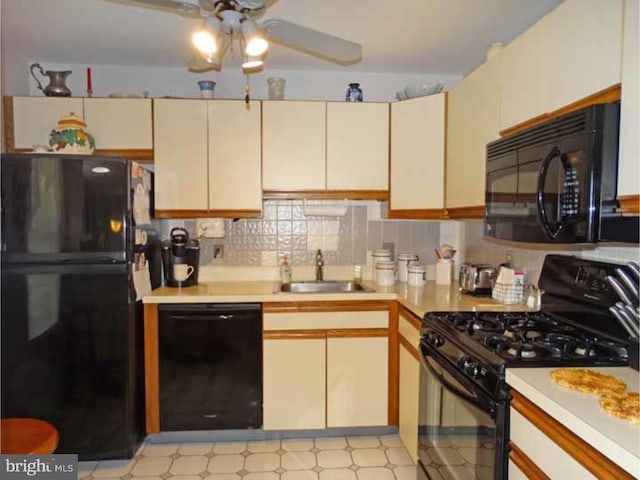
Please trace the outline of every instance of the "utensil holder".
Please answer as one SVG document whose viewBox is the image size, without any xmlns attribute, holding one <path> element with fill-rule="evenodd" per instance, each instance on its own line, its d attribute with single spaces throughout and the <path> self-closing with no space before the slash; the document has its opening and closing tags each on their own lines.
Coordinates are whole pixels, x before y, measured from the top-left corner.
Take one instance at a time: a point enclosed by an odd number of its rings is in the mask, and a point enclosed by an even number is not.
<svg viewBox="0 0 640 480">
<path fill-rule="evenodd" d="M 436 265 L 436 283 L 439 284 L 446 285 L 451 284 L 453 272 L 454 263 L 452 259 L 438 259 Z"/>
</svg>

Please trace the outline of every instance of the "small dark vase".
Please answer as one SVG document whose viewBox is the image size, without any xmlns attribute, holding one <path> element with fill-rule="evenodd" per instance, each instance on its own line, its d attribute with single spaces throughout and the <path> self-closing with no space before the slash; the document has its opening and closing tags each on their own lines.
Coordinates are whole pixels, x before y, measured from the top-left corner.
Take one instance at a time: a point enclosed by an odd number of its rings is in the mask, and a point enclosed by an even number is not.
<svg viewBox="0 0 640 480">
<path fill-rule="evenodd" d="M 346 98 L 344 99 L 348 102 L 363 102 L 363 94 L 362 90 L 359 86 L 359 83 L 350 83 L 346 93 Z"/>
</svg>

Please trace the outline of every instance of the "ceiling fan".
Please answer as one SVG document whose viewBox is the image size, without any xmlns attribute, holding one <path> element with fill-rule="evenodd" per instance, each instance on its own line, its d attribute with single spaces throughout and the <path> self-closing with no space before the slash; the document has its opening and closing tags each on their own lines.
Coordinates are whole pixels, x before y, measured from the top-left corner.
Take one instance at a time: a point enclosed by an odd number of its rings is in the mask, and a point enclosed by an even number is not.
<svg viewBox="0 0 640 480">
<path fill-rule="evenodd" d="M 221 70 L 223 57 L 235 40 L 239 40 L 243 57 L 243 73 L 253 73 L 262 69 L 269 41 L 325 60 L 343 66 L 354 64 L 361 60 L 362 48 L 359 44 L 281 19 L 268 19 L 256 24 L 255 19 L 262 16 L 266 9 L 277 0 L 197 0 L 197 4 L 176 0 L 129 0 L 128 3 L 170 11 L 188 17 L 203 18 L 204 22 L 199 30 L 193 33 L 192 40 L 196 53 L 190 60 L 188 65 L 190 70 L 200 72 L 211 70 Z"/>
</svg>

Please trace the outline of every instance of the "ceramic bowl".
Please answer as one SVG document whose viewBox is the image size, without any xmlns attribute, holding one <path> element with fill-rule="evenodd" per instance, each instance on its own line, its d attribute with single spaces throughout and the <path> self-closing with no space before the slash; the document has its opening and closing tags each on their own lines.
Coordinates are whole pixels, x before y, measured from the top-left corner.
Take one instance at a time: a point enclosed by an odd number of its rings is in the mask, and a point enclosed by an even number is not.
<svg viewBox="0 0 640 480">
<path fill-rule="evenodd" d="M 443 84 L 439 83 L 432 83 L 434 84 L 414 85 L 410 85 L 404 88 L 404 92 L 407 98 L 415 98 L 435 94 L 441 92 L 443 88 Z"/>
</svg>

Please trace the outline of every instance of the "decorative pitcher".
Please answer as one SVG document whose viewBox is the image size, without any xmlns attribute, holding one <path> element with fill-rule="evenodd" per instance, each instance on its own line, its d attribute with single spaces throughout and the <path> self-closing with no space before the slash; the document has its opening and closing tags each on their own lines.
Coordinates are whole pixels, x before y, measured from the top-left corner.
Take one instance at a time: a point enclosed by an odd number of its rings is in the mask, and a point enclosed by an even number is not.
<svg viewBox="0 0 640 480">
<path fill-rule="evenodd" d="M 73 72 L 69 70 L 65 71 L 47 71 L 45 72 L 39 63 L 33 63 L 30 67 L 31 74 L 35 80 L 39 89 L 47 96 L 64 97 L 71 97 L 71 90 L 65 85 L 65 79 Z M 43 88 L 42 85 L 34 73 L 34 68 L 37 68 L 42 76 L 49 76 L 49 84 Z"/>
</svg>

